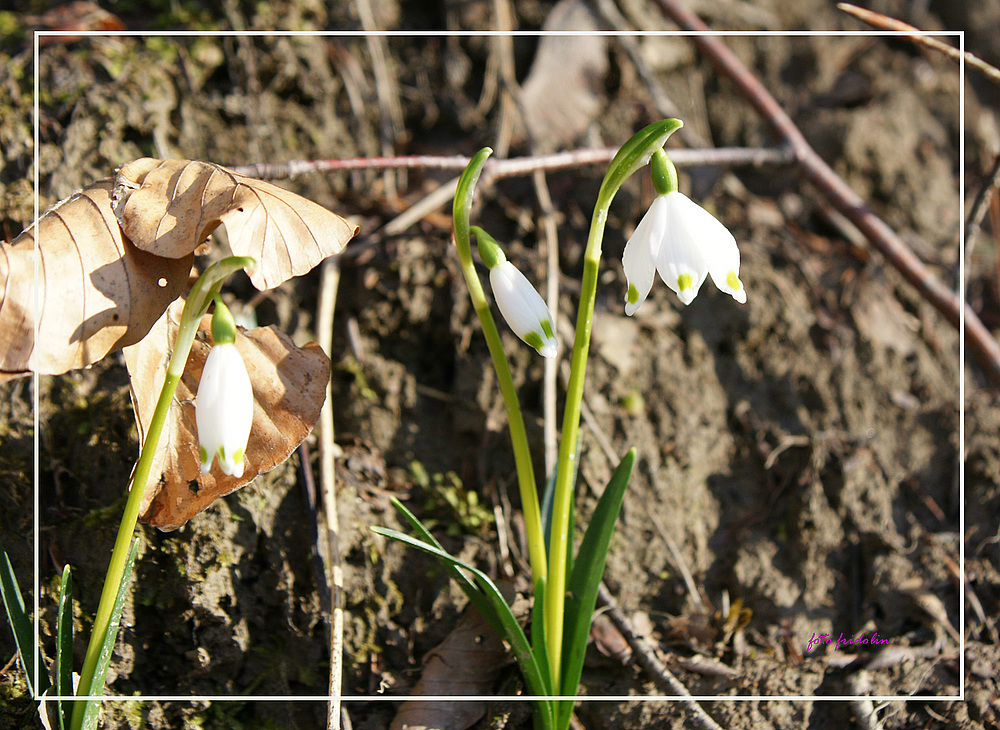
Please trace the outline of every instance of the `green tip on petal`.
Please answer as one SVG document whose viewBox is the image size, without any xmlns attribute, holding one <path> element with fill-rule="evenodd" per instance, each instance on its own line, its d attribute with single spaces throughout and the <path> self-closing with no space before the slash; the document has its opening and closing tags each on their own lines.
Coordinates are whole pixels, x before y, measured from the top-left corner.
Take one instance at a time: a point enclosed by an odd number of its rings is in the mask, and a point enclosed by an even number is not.
<svg viewBox="0 0 1000 730">
<path fill-rule="evenodd" d="M 241 464 L 244 460 L 244 449 L 238 449 L 235 453 L 233 457 L 233 464 Z"/>
<path fill-rule="evenodd" d="M 547 320 L 541 322 L 542 329 L 543 333 L 547 339 L 554 339 L 555 336 L 552 327 L 552 323 Z"/>
<path fill-rule="evenodd" d="M 626 302 L 629 304 L 634 304 L 638 301 L 639 297 L 639 292 L 634 284 L 629 284 L 626 296 Z"/>
<path fill-rule="evenodd" d="M 537 350 L 539 350 L 544 346 L 544 341 L 541 335 L 536 332 L 530 332 L 525 335 L 524 340 L 528 345 Z"/>
<path fill-rule="evenodd" d="M 693 287 L 693 278 L 691 274 L 687 273 L 679 274 L 677 281 L 679 291 L 683 292 Z"/>
<path fill-rule="evenodd" d="M 739 279 L 735 271 L 731 271 L 727 273 L 726 281 L 727 285 L 732 289 L 738 291 L 742 288 L 742 284 Z"/>
<path fill-rule="evenodd" d="M 209 460 L 209 455 L 206 448 L 204 446 L 200 446 L 200 457 L 203 464 L 207 463 Z"/>
</svg>

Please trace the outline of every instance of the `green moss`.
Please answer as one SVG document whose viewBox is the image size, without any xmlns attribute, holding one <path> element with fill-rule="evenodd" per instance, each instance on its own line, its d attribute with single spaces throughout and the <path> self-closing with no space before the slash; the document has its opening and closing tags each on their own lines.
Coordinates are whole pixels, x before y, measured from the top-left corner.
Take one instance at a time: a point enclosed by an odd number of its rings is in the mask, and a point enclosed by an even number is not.
<svg viewBox="0 0 1000 730">
<path fill-rule="evenodd" d="M 466 489 L 458 475 L 454 472 L 428 474 L 421 462 L 414 460 L 410 465 L 410 474 L 414 482 L 424 490 L 427 496 L 425 507 L 430 516 L 424 518 L 424 523 L 430 530 L 441 526 L 449 536 L 457 536 L 463 534 L 482 535 L 489 531 L 494 522 L 493 513 L 488 507 L 480 503 L 478 494 L 474 491 Z"/>
</svg>

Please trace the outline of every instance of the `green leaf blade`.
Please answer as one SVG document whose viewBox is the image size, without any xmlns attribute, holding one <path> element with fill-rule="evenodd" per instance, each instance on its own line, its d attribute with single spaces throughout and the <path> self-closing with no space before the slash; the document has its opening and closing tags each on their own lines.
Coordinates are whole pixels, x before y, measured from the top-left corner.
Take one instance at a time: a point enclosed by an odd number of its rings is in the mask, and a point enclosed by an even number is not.
<svg viewBox="0 0 1000 730">
<path fill-rule="evenodd" d="M 123 576 L 116 597 L 111 616 L 111 621 L 101 643 L 101 648 L 92 683 L 86 688 L 81 685 L 78 689 L 78 696 L 87 697 L 103 694 L 106 673 L 116 641 L 125 598 L 130 584 L 130 579 L 137 553 L 138 540 L 133 539 L 125 566 Z M 100 712 L 101 703 L 100 699 L 87 699 L 84 703 L 83 719 L 81 724 L 82 730 L 96 730 Z"/>
<path fill-rule="evenodd" d="M 576 695 L 582 670 L 592 617 L 611 539 L 635 461 L 635 449 L 630 449 L 615 470 L 599 501 L 582 542 L 567 585 L 566 622 L 563 637 L 563 653 L 565 660 L 560 685 L 560 695 Z"/>
<path fill-rule="evenodd" d="M 34 645 L 34 635 L 31 620 L 27 614 L 19 586 L 7 553 L 0 544 L 0 591 L 8 619 L 14 635 L 15 642 L 22 666 L 26 674 L 28 688 L 33 697 L 37 697 L 51 686 L 47 675 L 44 671 L 39 673 L 39 686 L 35 688 L 36 649 Z"/>
<path fill-rule="evenodd" d="M 61 581 L 57 614 L 57 638 L 54 673 L 55 677 L 55 693 L 60 696 L 72 696 L 74 692 L 72 681 L 73 644 L 72 578 L 69 564 L 64 567 Z M 57 705 L 60 728 L 68 728 L 71 721 L 72 705 L 70 701 L 58 700 Z"/>
<path fill-rule="evenodd" d="M 485 602 L 488 612 L 494 615 L 499 625 L 498 633 L 507 640 L 519 664 L 532 693 L 538 696 L 544 696 L 546 687 L 543 678 L 543 673 L 524 633 L 498 588 L 485 573 L 431 544 L 419 540 L 403 533 L 385 528 L 373 527 L 372 530 L 378 534 L 398 541 L 434 556 L 447 564 L 473 574 L 478 591 L 478 597 L 468 593 L 470 600 L 487 619 L 489 617 L 480 608 Z"/>
</svg>

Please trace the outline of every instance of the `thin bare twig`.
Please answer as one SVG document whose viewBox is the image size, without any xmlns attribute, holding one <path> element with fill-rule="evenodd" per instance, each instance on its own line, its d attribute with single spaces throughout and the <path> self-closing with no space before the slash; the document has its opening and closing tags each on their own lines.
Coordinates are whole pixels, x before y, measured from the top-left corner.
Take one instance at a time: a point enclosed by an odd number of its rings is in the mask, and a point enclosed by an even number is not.
<svg viewBox="0 0 1000 730">
<path fill-rule="evenodd" d="M 541 222 L 546 251 L 546 289 L 545 300 L 550 311 L 558 318 L 559 300 L 559 256 L 558 233 L 554 207 L 544 172 L 536 171 L 532 177 L 537 197 L 541 210 Z M 543 410 L 544 420 L 543 433 L 546 474 L 553 474 L 555 469 L 558 456 L 557 410 L 557 395 L 555 387 L 559 358 L 546 358 L 543 367 Z"/>
<path fill-rule="evenodd" d="M 966 256 L 970 255 L 975 236 L 980 230 L 982 221 L 989 207 L 992 194 L 1000 185 L 1000 154 L 994 161 L 991 169 L 977 195 L 966 221 L 965 234 Z"/>
<path fill-rule="evenodd" d="M 443 156 L 416 155 L 412 156 L 392 156 L 315 160 L 297 160 L 281 163 L 260 163 L 230 167 L 239 174 L 265 179 L 293 178 L 301 174 L 347 170 L 408 169 L 464 170 L 471 158 L 459 155 Z M 537 170 L 549 171 L 608 164 L 617 152 L 615 148 L 578 150 L 544 155 L 519 157 L 505 159 L 491 158 L 484 167 L 483 176 L 494 179 L 532 175 Z M 794 160 L 791 150 L 782 148 L 735 148 L 679 149 L 670 151 L 671 160 L 678 166 L 703 165 L 744 166 L 757 167 L 788 164 Z"/>
<path fill-rule="evenodd" d="M 908 38 L 933 50 L 941 52 L 954 61 L 959 62 L 964 55 L 966 64 L 978 70 L 995 83 L 1000 84 L 1000 70 L 969 52 L 958 49 L 933 37 L 929 32 L 877 12 L 858 7 L 852 4 L 840 2 L 836 6 L 841 10 L 877 28 L 893 31 L 902 31 L 907 33 Z"/>
<path fill-rule="evenodd" d="M 332 380 L 327 383 L 326 398 L 320 413 L 320 471 L 326 527 L 328 567 L 327 572 L 332 594 L 329 644 L 330 654 L 328 721 L 328 730 L 338 730 L 343 716 L 340 698 L 342 691 L 344 611 L 343 571 L 340 558 L 339 543 L 339 524 L 336 500 L 336 479 L 334 457 L 334 426 L 332 408 Z M 322 268 L 320 296 L 317 308 L 317 338 L 322 349 L 328 353 L 332 352 L 332 335 L 336 298 L 339 287 L 340 270 L 336 257 L 330 257 L 324 261 Z"/>
<path fill-rule="evenodd" d="M 380 112 L 381 150 L 383 154 L 391 152 L 394 140 L 398 139 L 404 127 L 402 109 L 399 101 L 398 92 L 394 78 L 389 74 L 385 51 L 386 37 L 370 33 L 378 28 L 370 0 L 357 0 L 356 4 L 362 27 L 367 31 L 366 40 L 371 58 Z M 392 198 L 396 195 L 396 179 L 387 171 L 384 177 L 386 194 Z"/>
<path fill-rule="evenodd" d="M 619 631 L 626 639 L 633 649 L 636 662 L 676 696 L 690 708 L 696 725 L 705 730 L 723 730 L 720 726 L 712 719 L 696 700 L 690 698 L 690 692 L 660 660 L 652 647 L 632 630 L 631 624 L 618 603 L 603 582 L 600 582 L 598 595 L 599 601 L 607 610 L 607 614 Z"/>
<path fill-rule="evenodd" d="M 515 16 L 509 0 L 494 0 L 493 4 L 496 28 L 503 33 L 494 37 L 494 52 L 499 56 L 499 73 L 503 82 L 500 87 L 500 97 L 499 123 L 495 144 L 495 152 L 498 158 L 506 158 L 509 152 L 514 130 L 514 116 L 518 111 L 515 100 L 510 92 L 511 84 L 516 84 L 513 41 L 512 33 L 515 23 Z"/>
<path fill-rule="evenodd" d="M 943 314 L 957 328 L 961 327 L 964 309 L 965 338 L 992 383 L 1000 385 L 1000 345 L 971 308 L 938 280 L 890 227 L 870 210 L 863 201 L 812 148 L 802 133 L 765 87 L 718 37 L 698 34 L 691 39 L 722 73 L 729 77 L 760 115 L 769 121 L 776 132 L 792 149 L 797 163 L 806 176 L 844 216 L 848 218 L 921 295 Z M 686 30 L 705 32 L 710 30 L 701 20 L 678 0 L 657 0 L 658 4 L 673 21 Z"/>
</svg>

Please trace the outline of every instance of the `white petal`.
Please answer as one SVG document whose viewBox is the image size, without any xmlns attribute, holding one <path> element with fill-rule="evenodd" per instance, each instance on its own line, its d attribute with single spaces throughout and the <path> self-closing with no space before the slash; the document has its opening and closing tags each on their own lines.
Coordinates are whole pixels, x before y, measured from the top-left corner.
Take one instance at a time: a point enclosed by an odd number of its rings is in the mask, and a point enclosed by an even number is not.
<svg viewBox="0 0 1000 730">
<path fill-rule="evenodd" d="M 629 239 L 624 250 L 622 262 L 628 285 L 625 297 L 625 313 L 631 317 L 649 294 L 655 275 L 655 263 L 667 223 L 667 202 L 665 196 L 657 196 Z"/>
<path fill-rule="evenodd" d="M 701 251 L 702 223 L 701 214 L 710 215 L 679 192 L 665 194 L 667 213 L 666 231 L 656 261 L 656 267 L 662 279 L 678 296 L 682 303 L 689 304 L 697 295 L 708 273 L 708 268 Z"/>
<path fill-rule="evenodd" d="M 740 254 L 735 238 L 723 224 L 700 206 L 685 197 L 687 211 L 686 216 L 700 231 L 700 252 L 716 287 L 722 291 L 729 293 L 740 303 L 746 303 L 746 292 L 739 278 Z"/>
<path fill-rule="evenodd" d="M 504 261 L 495 265 L 490 271 L 490 281 L 496 301 L 502 315 L 515 334 L 538 351 L 543 357 L 555 357 L 557 347 L 551 315 L 542 298 L 523 274 L 510 261 Z"/>
<path fill-rule="evenodd" d="M 241 477 L 244 470 L 244 457 L 253 418 L 253 393 L 248 373 L 235 344 L 219 344 L 210 349 L 199 384 L 196 402 L 196 420 L 202 460 L 201 468 L 204 474 L 210 470 L 213 459 L 218 455 L 220 467 L 225 474 Z"/>
</svg>

